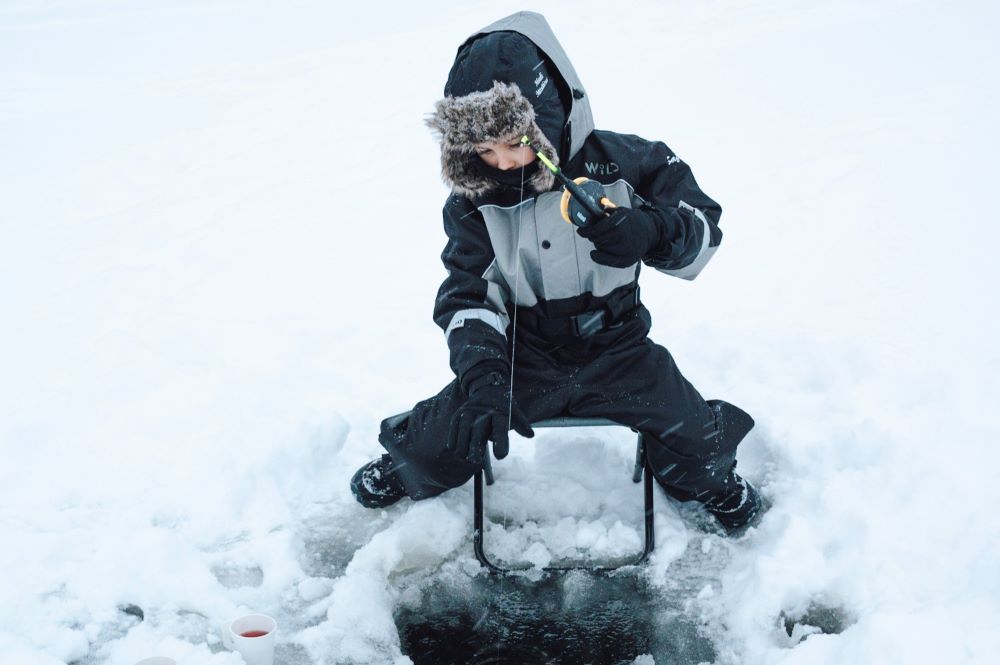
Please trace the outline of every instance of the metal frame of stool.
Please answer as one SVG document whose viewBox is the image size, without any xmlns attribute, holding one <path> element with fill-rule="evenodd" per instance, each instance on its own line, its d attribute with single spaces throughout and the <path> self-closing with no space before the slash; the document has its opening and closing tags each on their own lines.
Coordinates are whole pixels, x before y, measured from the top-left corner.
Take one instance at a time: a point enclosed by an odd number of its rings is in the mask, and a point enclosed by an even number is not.
<svg viewBox="0 0 1000 665">
<path fill-rule="evenodd" d="M 644 481 L 644 548 L 634 559 L 630 559 L 616 565 L 573 565 L 547 566 L 542 569 L 547 572 L 566 572 L 576 570 L 582 570 L 594 573 L 607 573 L 624 567 L 637 565 L 646 561 L 654 548 L 653 497 L 653 478 L 648 466 L 643 435 L 637 432 L 636 453 L 632 479 L 635 484 Z M 492 573 L 504 574 L 532 569 L 531 566 L 505 568 L 490 561 L 484 550 L 484 510 L 483 485 L 493 485 L 494 481 L 489 455 L 487 453 L 485 467 L 474 475 L 474 549 L 477 560 Z M 606 426 L 623 427 L 620 423 L 601 418 L 584 418 L 562 417 L 540 421 L 532 425 L 535 428 L 552 428 Z"/>
</svg>

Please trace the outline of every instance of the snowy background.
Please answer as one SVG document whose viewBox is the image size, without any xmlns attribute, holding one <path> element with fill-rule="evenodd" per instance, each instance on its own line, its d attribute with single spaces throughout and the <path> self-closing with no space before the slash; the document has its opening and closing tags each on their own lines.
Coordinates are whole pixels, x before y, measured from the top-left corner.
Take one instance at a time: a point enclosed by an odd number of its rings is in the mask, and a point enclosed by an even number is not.
<svg viewBox="0 0 1000 665">
<path fill-rule="evenodd" d="M 280 663 L 407 663 L 393 619 L 435 585 L 461 591 L 483 583 L 472 555 L 470 488 L 427 502 L 368 512 L 355 504 L 346 485 L 353 470 L 378 452 L 378 421 L 437 391 L 450 378 L 445 345 L 429 314 L 443 272 L 437 149 L 421 121 L 439 95 L 457 45 L 472 31 L 524 5 L 468 1 L 430 10 L 418 3 L 113 2 L 4 0 L 0 5 L 0 650 L 4 664 L 128 664 L 158 653 L 187 664 L 234 665 L 241 659 L 221 649 L 215 626 L 247 610 L 278 618 Z M 1000 238 L 992 194 L 1000 147 L 995 3 L 904 0 L 651 2 L 539 4 L 590 91 L 597 126 L 663 140 L 691 165 L 704 189 L 723 204 L 724 247 L 694 284 L 644 272 L 642 294 L 654 317 L 654 333 L 705 397 L 725 398 L 751 411 L 759 425 L 741 449 L 740 467 L 774 503 L 760 527 L 735 542 L 702 532 L 695 513 L 657 496 L 657 555 L 640 576 L 654 599 L 643 611 L 673 613 L 697 629 L 715 664 L 990 663 L 1000 651 L 1000 452 L 995 250 Z M 508 527 L 490 531 L 496 555 L 524 552 L 538 565 L 563 556 L 610 556 L 639 544 L 639 492 L 628 480 L 629 433 L 549 431 L 499 465 L 488 517 Z M 651 652 L 623 654 L 637 663 L 673 663 Z"/>
</svg>

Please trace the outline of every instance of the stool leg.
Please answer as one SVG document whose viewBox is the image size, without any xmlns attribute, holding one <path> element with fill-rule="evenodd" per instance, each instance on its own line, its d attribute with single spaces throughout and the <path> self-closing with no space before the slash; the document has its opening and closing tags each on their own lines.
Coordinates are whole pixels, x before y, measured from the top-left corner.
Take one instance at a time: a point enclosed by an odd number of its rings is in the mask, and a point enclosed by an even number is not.
<svg viewBox="0 0 1000 665">
<path fill-rule="evenodd" d="M 638 483 L 642 480 L 643 472 L 645 465 L 645 450 L 644 437 L 642 433 L 637 433 L 637 439 L 636 454 L 632 480 L 634 483 Z"/>
<path fill-rule="evenodd" d="M 483 487 L 483 472 L 477 472 L 474 477 L 474 552 L 478 561 L 491 572 L 505 574 L 510 571 L 495 564 L 488 559 L 485 553 L 484 542 L 484 510 Z"/>
<path fill-rule="evenodd" d="M 653 475 L 647 467 L 645 474 L 644 483 L 645 538 L 644 549 L 636 563 L 644 562 L 652 552 L 655 544 L 654 531 L 654 506 Z M 643 462 L 645 466 L 645 455 Z"/>
<path fill-rule="evenodd" d="M 635 561 L 615 566 L 568 566 L 564 567 L 552 566 L 544 567 L 547 572 L 565 572 L 571 570 L 586 569 L 596 573 L 608 573 L 624 565 L 636 565 L 645 562 L 653 551 L 655 543 L 654 530 L 654 479 L 648 464 L 646 448 L 643 435 L 637 432 L 636 460 L 632 478 L 635 483 L 644 482 L 643 490 L 644 496 L 644 548 Z M 493 485 L 493 475 L 489 457 L 486 458 L 483 469 L 474 474 L 474 550 L 477 560 L 492 573 L 507 574 L 512 570 L 498 566 L 489 560 L 485 554 L 484 537 L 485 524 L 484 513 L 484 482 L 489 485 Z"/>
<path fill-rule="evenodd" d="M 474 548 L 475 554 L 481 565 L 489 567 L 489 563 L 485 556 L 483 546 L 484 517 L 483 494 L 483 476 L 482 472 L 477 472 L 474 477 Z"/>
</svg>

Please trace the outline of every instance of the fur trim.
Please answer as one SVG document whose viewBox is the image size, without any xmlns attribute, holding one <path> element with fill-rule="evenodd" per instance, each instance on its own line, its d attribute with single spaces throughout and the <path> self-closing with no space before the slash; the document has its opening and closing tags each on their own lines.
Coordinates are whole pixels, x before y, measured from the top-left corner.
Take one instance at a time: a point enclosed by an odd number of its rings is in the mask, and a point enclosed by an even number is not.
<svg viewBox="0 0 1000 665">
<path fill-rule="evenodd" d="M 491 90 L 471 93 L 461 97 L 447 97 L 435 103 L 435 112 L 427 118 L 426 123 L 441 144 L 441 171 L 443 180 L 455 193 L 471 198 L 477 198 L 499 187 L 499 183 L 480 174 L 470 159 L 479 159 L 474 148 L 479 143 L 508 141 L 526 135 L 554 164 L 558 164 L 557 152 L 535 122 L 535 112 L 529 100 L 524 97 L 517 85 L 495 81 Z M 540 193 L 550 190 L 556 178 L 547 168 L 542 167 L 525 183 L 534 191 Z"/>
</svg>

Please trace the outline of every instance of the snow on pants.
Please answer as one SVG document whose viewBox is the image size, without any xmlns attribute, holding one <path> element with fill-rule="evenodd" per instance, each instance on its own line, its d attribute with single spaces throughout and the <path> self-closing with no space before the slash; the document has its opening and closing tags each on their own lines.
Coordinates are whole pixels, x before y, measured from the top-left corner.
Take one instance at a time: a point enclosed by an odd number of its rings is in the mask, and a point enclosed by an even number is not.
<svg viewBox="0 0 1000 665">
<path fill-rule="evenodd" d="M 739 408 L 722 401 L 706 401 L 682 375 L 669 352 L 644 336 L 630 343 L 614 345 L 584 363 L 557 363 L 551 355 L 520 344 L 515 355 L 514 398 L 531 423 L 559 416 L 606 418 L 644 433 L 648 460 L 657 481 L 671 497 L 682 501 L 703 500 L 732 488 L 737 445 L 754 425 L 752 418 Z M 416 404 L 410 413 L 383 420 L 379 440 L 392 457 L 397 474 L 412 500 L 426 499 L 464 484 L 479 470 L 473 463 L 448 457 L 445 448 L 453 415 L 465 399 L 456 380 L 435 396 Z"/>
</svg>

